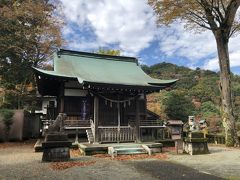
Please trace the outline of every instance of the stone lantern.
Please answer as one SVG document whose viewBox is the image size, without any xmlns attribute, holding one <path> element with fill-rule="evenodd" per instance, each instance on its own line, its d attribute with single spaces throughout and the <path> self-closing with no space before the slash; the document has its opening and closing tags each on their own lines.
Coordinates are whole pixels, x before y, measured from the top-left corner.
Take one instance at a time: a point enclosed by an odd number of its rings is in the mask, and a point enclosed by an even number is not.
<svg viewBox="0 0 240 180">
<path fill-rule="evenodd" d="M 203 128 L 207 128 L 206 123 L 202 121 L 200 121 L 200 126 L 196 123 L 194 116 L 189 116 L 188 122 L 188 126 L 189 128 L 187 133 L 187 137 L 184 138 L 183 144 L 183 148 L 184 152 L 189 154 L 192 155 L 201 154 L 205 154 L 209 153 L 207 142 L 208 138 L 207 140 L 205 133 L 203 132 Z M 200 127 L 200 129 L 198 128 Z"/>
<path fill-rule="evenodd" d="M 171 135 L 172 140 L 175 140 L 182 139 L 183 126 L 183 122 L 180 120 L 170 120 L 168 121 L 167 122 L 167 127 L 169 127 Z"/>
<path fill-rule="evenodd" d="M 180 149 L 182 152 L 183 148 L 182 134 L 183 132 L 183 122 L 180 120 L 170 120 L 167 122 L 167 126 L 170 130 L 171 135 L 171 139 L 174 140 L 175 144 L 176 152 L 177 152 L 177 154 Z"/>
</svg>

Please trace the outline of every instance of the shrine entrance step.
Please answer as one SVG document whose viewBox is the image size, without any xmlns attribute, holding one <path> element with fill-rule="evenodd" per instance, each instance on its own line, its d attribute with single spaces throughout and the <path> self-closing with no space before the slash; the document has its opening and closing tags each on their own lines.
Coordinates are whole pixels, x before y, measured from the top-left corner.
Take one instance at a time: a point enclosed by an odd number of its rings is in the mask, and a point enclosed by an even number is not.
<svg viewBox="0 0 240 180">
<path fill-rule="evenodd" d="M 147 150 L 141 146 L 120 146 L 116 147 L 108 147 L 108 154 L 112 156 L 112 158 L 113 158 L 118 155 L 122 155 L 137 154 L 147 154 L 151 155 L 151 151 L 148 147 L 148 150 Z"/>
<path fill-rule="evenodd" d="M 106 144 L 92 143 L 94 144 L 86 143 L 79 143 L 78 146 L 81 152 L 85 155 L 104 154 L 110 154 L 110 155 L 114 154 L 115 157 L 115 155 L 126 154 L 145 154 L 158 153 L 162 152 L 163 143 L 158 143 L 150 142 L 148 143 L 110 143 Z M 114 152 L 117 151 L 117 153 Z"/>
</svg>

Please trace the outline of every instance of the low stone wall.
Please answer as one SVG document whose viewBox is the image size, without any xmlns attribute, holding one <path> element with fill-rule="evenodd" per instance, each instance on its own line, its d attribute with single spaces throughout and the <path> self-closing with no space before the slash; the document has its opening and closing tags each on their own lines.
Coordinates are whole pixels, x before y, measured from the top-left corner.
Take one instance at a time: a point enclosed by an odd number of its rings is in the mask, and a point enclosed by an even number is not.
<svg viewBox="0 0 240 180">
<path fill-rule="evenodd" d="M 21 141 L 23 136 L 23 132 L 24 116 L 24 111 L 22 110 L 14 110 L 13 121 L 13 123 L 10 130 L 9 135 L 9 140 L 19 140 Z M 2 141 L 4 141 L 6 139 L 5 134 L 5 126 L 1 118 L 0 121 L 0 136 Z"/>
<path fill-rule="evenodd" d="M 9 134 L 9 141 L 21 141 L 24 139 L 30 138 L 39 131 L 39 123 L 37 120 L 35 121 L 30 114 L 30 113 L 24 110 L 14 110 L 13 121 Z M 5 126 L 0 116 L 0 142 L 6 140 L 5 133 Z"/>
</svg>

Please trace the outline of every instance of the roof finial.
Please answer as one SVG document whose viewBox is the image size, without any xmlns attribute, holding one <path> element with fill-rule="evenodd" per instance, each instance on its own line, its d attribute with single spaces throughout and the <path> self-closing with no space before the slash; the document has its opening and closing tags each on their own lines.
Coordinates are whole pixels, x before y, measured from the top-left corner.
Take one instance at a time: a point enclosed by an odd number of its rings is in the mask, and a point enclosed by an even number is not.
<svg viewBox="0 0 240 180">
<path fill-rule="evenodd" d="M 61 56 L 60 51 L 62 50 L 59 48 L 57 48 L 57 55 L 59 59 Z"/>
</svg>

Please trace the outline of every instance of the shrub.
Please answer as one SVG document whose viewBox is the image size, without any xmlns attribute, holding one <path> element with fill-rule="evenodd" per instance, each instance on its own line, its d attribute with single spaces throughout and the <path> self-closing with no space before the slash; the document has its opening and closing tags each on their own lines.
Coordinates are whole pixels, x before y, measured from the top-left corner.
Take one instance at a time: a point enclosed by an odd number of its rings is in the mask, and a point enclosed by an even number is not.
<svg viewBox="0 0 240 180">
<path fill-rule="evenodd" d="M 0 111 L 0 115 L 2 118 L 2 120 L 5 126 L 5 131 L 6 139 L 8 140 L 9 133 L 11 128 L 11 126 L 13 123 L 13 118 L 14 112 L 11 110 L 5 109 L 1 109 Z"/>
</svg>

